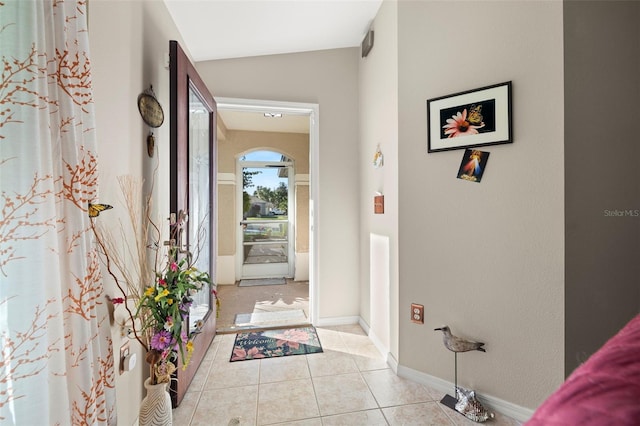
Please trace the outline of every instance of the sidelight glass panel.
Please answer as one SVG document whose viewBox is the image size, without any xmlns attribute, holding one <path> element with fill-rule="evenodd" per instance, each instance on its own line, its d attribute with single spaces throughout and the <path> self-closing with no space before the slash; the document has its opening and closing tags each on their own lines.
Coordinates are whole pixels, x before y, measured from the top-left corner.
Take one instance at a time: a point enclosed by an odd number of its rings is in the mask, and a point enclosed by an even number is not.
<svg viewBox="0 0 640 426">
<path fill-rule="evenodd" d="M 203 103 L 193 88 L 189 87 L 189 126 L 188 165 L 189 175 L 188 179 L 189 189 L 188 234 L 189 250 L 193 257 L 194 265 L 201 271 L 210 271 L 210 212 L 211 208 L 209 126 L 209 114 Z M 193 331 L 209 310 L 210 296 L 208 287 L 204 287 L 194 296 L 189 317 L 189 330 Z"/>
</svg>

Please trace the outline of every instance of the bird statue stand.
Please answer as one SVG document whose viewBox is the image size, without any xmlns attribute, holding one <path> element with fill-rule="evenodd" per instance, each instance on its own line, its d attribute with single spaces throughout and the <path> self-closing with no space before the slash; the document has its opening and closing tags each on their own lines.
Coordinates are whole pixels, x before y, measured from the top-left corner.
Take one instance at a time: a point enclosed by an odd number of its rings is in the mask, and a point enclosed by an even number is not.
<svg viewBox="0 0 640 426">
<path fill-rule="evenodd" d="M 467 340 L 453 335 L 447 325 L 433 330 L 436 331 L 442 331 L 443 335 L 443 342 L 446 348 L 454 353 L 454 394 L 456 397 L 446 394 L 440 402 L 444 405 L 462 414 L 466 417 L 477 422 L 481 422 L 494 417 L 494 413 L 489 413 L 475 398 L 475 392 L 458 387 L 457 380 L 457 354 L 460 352 L 474 351 L 475 350 L 485 352 L 484 343 L 475 341 Z"/>
</svg>

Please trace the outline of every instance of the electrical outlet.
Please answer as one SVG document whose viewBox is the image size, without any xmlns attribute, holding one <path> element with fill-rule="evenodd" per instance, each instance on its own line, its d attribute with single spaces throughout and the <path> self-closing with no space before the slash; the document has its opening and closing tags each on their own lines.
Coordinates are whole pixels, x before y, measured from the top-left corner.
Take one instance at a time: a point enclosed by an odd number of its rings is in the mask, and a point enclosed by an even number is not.
<svg viewBox="0 0 640 426">
<path fill-rule="evenodd" d="M 122 345 L 120 349 L 119 370 L 119 374 L 123 374 L 125 370 L 124 362 L 127 355 L 129 355 L 130 351 L 129 346 L 129 342 L 126 342 L 126 343 Z"/>
<path fill-rule="evenodd" d="M 422 305 L 412 303 L 411 306 L 411 321 L 418 324 L 424 324 L 424 306 Z"/>
</svg>

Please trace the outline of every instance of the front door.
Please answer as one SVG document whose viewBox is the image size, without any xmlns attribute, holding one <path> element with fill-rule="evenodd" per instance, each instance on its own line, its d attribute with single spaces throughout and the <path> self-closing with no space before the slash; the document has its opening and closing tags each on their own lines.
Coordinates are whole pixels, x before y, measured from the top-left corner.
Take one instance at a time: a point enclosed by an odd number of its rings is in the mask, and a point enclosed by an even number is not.
<svg viewBox="0 0 640 426">
<path fill-rule="evenodd" d="M 216 172 L 216 103 L 194 66 L 177 42 L 172 40 L 170 44 L 170 147 L 169 169 L 170 193 L 169 203 L 171 220 L 171 237 L 179 248 L 180 256 L 185 257 L 200 270 L 209 272 L 215 283 L 215 265 L 217 238 L 214 232 L 217 208 L 215 204 Z M 195 348 L 191 353 L 191 362 L 185 367 L 180 366 L 174 374 L 177 380 L 171 380 L 171 394 L 174 406 L 179 405 L 196 373 L 215 334 L 216 328 L 216 309 L 209 286 L 204 286 L 199 292 L 192 295 L 188 317 L 184 321 L 183 330 L 193 338 Z"/>
<path fill-rule="evenodd" d="M 293 277 L 294 254 L 293 239 L 294 230 L 293 195 L 290 182 L 293 176 L 293 163 L 281 155 L 279 161 L 254 161 L 240 160 L 238 169 L 242 174 L 243 187 L 241 189 L 242 193 L 238 198 L 243 200 L 242 213 L 238 235 L 238 245 L 241 249 L 238 258 L 240 265 L 241 279 L 287 277 Z M 267 156 L 275 153 L 263 153 Z"/>
</svg>

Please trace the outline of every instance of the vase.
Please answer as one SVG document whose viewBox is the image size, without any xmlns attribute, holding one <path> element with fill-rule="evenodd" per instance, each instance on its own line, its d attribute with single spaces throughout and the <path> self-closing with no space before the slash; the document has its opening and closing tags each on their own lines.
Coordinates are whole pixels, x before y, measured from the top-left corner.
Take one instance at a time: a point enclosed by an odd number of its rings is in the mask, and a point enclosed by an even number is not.
<svg viewBox="0 0 640 426">
<path fill-rule="evenodd" d="M 139 426 L 172 426 L 172 407 L 170 395 L 167 391 L 167 383 L 150 384 L 151 379 L 147 378 L 144 383 L 147 393 L 141 403 L 139 414 Z"/>
</svg>

